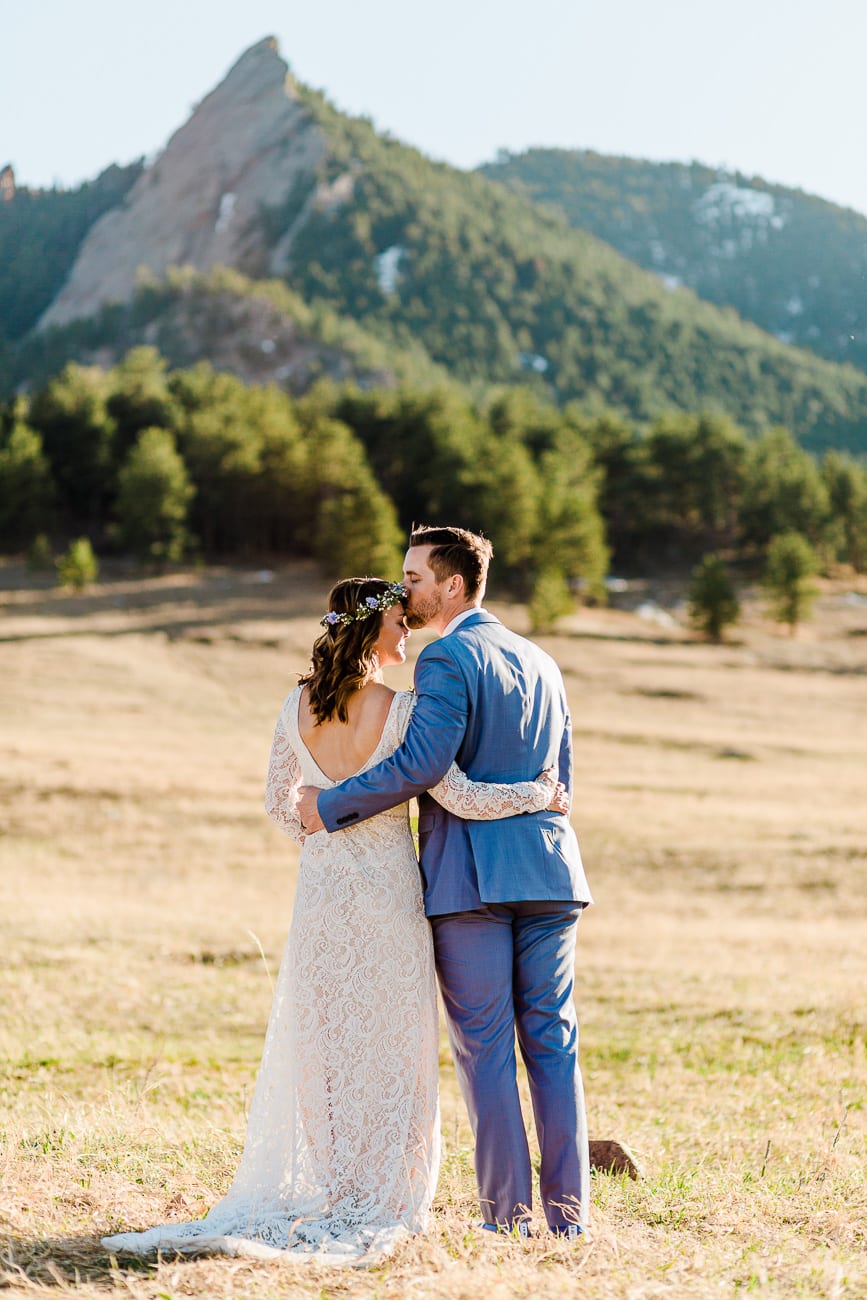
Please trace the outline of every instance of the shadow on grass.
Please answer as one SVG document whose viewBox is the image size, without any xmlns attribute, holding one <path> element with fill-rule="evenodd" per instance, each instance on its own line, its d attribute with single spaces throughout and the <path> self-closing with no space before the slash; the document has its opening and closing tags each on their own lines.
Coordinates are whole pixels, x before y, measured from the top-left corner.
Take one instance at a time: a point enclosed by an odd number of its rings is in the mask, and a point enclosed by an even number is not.
<svg viewBox="0 0 867 1300">
<path fill-rule="evenodd" d="M 221 629 L 221 623 L 211 615 L 200 618 L 184 618 L 173 621 L 160 620 L 133 624 L 126 628 L 100 629 L 85 626 L 74 631 L 67 628 L 46 631 L 14 633 L 0 636 L 0 644 L 22 643 L 83 637 L 106 639 L 143 635 L 164 634 L 170 641 L 183 639 L 200 644 L 211 644 L 230 641 L 240 645 L 258 648 L 280 648 L 288 638 L 240 636 Z M 231 624 L 261 620 L 273 621 L 277 617 L 272 609 L 257 612 L 246 609 L 242 611 L 236 607 L 226 621 Z"/>
<path fill-rule="evenodd" d="M 0 599 L 1 612 L 19 625 L 0 634 L 0 644 L 96 635 L 102 638 L 161 633 L 172 639 L 184 637 L 206 641 L 230 639 L 244 641 L 251 639 L 232 636 L 228 628 L 239 623 L 272 622 L 315 615 L 330 585 L 312 563 L 299 563 L 290 569 L 273 571 L 217 569 L 198 574 L 183 573 L 157 578 L 114 578 L 76 595 L 58 588 L 16 590 L 8 586 L 9 599 Z M 63 621 L 60 625 L 45 627 L 21 626 L 21 620 L 48 619 Z M 106 620 L 117 620 L 113 626 L 105 626 Z M 272 636 L 266 644 L 278 644 Z"/>
<path fill-rule="evenodd" d="M 700 646 L 708 644 L 683 632 L 667 634 L 658 632 L 601 631 L 596 629 L 556 629 L 552 635 L 560 639 L 578 641 L 594 641 L 614 643 L 688 647 L 693 645 Z M 734 647 L 737 643 L 733 641 L 725 641 L 726 647 Z"/>
<path fill-rule="evenodd" d="M 80 1286 L 110 1290 L 116 1290 L 118 1271 L 134 1276 L 151 1277 L 157 1265 L 156 1261 L 126 1257 L 120 1270 L 114 1266 L 112 1257 L 101 1244 L 99 1238 L 78 1236 L 30 1239 L 5 1233 L 0 1235 L 0 1289 L 33 1291 L 38 1288 L 68 1290 Z"/>
</svg>

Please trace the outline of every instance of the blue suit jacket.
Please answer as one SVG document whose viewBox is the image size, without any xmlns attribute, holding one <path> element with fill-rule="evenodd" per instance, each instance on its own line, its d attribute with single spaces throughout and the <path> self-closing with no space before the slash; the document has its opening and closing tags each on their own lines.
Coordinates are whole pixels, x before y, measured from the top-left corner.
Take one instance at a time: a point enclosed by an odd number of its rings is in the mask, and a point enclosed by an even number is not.
<svg viewBox="0 0 867 1300">
<path fill-rule="evenodd" d="M 423 648 L 414 671 L 417 702 L 403 743 L 387 760 L 319 795 L 318 810 L 327 829 L 334 832 L 418 795 L 421 868 L 428 916 L 475 909 L 483 903 L 535 900 L 591 901 L 576 836 L 566 816 L 545 812 L 491 821 L 466 821 L 446 811 L 427 794 L 454 761 L 475 781 L 510 782 L 532 780 L 544 769 L 553 766 L 572 795 L 572 728 L 561 675 L 554 661 L 535 644 L 514 634 L 484 610 L 467 617 L 454 632 Z"/>
</svg>

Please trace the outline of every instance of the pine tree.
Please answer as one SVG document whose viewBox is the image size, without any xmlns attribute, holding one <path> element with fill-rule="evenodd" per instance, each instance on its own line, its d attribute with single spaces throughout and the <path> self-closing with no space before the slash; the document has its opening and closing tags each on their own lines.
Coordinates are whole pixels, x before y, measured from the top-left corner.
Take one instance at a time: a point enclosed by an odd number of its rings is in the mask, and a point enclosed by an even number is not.
<svg viewBox="0 0 867 1300">
<path fill-rule="evenodd" d="M 793 636 L 798 623 L 808 617 L 817 592 L 813 578 L 817 570 L 816 554 L 806 539 L 797 532 L 791 530 L 773 537 L 769 546 L 763 584 L 768 594 L 772 612 L 779 621 L 787 624 Z"/>
<path fill-rule="evenodd" d="M 538 534 L 535 539 L 533 556 L 540 574 L 550 571 L 559 572 L 568 583 L 579 584 L 582 591 L 600 601 L 605 599 L 604 579 L 607 572 L 610 553 L 606 544 L 604 523 L 597 507 L 597 494 L 601 473 L 593 464 L 589 448 L 581 435 L 565 425 L 556 434 L 553 445 L 540 458 L 540 500 Z"/>
<path fill-rule="evenodd" d="M 867 468 L 852 457 L 843 453 L 832 451 L 823 456 L 822 474 L 829 496 L 838 558 L 851 565 L 858 572 L 864 572 L 867 567 Z"/>
<path fill-rule="evenodd" d="M 575 603 L 563 572 L 555 567 L 545 567 L 536 577 L 528 609 L 531 631 L 535 633 L 551 630 L 559 619 L 571 612 L 574 608 Z"/>
<path fill-rule="evenodd" d="M 726 627 L 738 619 L 740 608 L 727 568 L 719 556 L 715 554 L 707 554 L 693 571 L 689 591 L 689 612 L 691 621 L 708 640 L 720 641 Z"/>
<path fill-rule="evenodd" d="M 47 460 L 43 452 L 41 439 L 37 433 L 21 420 L 16 420 L 7 435 L 0 434 L 0 550 L 14 550 L 26 547 L 46 524 L 46 519 L 53 497 L 53 485 Z"/>
<path fill-rule="evenodd" d="M 308 426 L 308 436 L 313 440 L 318 474 L 315 488 L 318 504 L 313 536 L 314 553 L 331 577 L 366 575 L 395 578 L 400 574 L 403 551 L 402 537 L 393 503 L 379 486 L 368 464 L 363 448 L 350 429 L 339 421 L 316 416 Z"/>
<path fill-rule="evenodd" d="M 119 473 L 116 506 L 119 538 L 139 559 L 158 563 L 175 562 L 181 558 L 187 539 L 187 511 L 193 492 L 184 463 L 177 451 L 172 433 L 162 428 L 148 428 L 141 432 Z"/>
<path fill-rule="evenodd" d="M 88 537 L 81 537 L 71 542 L 67 550 L 57 562 L 58 577 L 61 585 L 70 587 L 75 591 L 81 591 L 90 584 L 96 581 L 99 571 L 99 565 Z"/>
<path fill-rule="evenodd" d="M 114 494 L 112 467 L 114 424 L 106 405 L 108 382 L 106 375 L 96 367 L 85 367 L 69 364 L 32 399 L 28 422 L 40 434 L 58 492 L 59 504 L 73 526 L 86 526 L 90 532 L 99 529 L 104 522 L 107 504 Z"/>
<path fill-rule="evenodd" d="M 791 531 L 799 532 L 813 547 L 820 547 L 826 539 L 830 521 L 830 506 L 827 489 L 815 459 L 800 446 L 788 429 L 775 428 L 762 435 L 750 444 L 746 459 L 745 480 L 741 509 L 741 523 L 744 541 L 765 548 L 773 537 Z"/>
</svg>

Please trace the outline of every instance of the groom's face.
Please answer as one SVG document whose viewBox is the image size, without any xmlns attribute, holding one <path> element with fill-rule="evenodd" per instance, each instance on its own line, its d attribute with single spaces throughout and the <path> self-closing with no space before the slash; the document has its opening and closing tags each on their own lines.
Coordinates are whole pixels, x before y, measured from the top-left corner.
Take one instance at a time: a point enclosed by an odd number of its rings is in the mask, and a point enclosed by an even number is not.
<svg viewBox="0 0 867 1300">
<path fill-rule="evenodd" d="M 404 583 L 408 592 L 408 600 L 405 612 L 405 619 L 408 627 L 417 629 L 426 626 L 440 615 L 444 604 L 444 593 L 428 563 L 431 550 L 430 546 L 410 547 L 406 554 L 404 564 Z"/>
</svg>

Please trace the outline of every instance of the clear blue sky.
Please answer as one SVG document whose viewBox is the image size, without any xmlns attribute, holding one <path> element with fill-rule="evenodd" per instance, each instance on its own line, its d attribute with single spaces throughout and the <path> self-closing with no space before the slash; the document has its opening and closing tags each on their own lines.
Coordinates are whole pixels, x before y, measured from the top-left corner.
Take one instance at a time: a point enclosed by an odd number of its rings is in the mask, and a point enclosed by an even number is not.
<svg viewBox="0 0 867 1300">
<path fill-rule="evenodd" d="M 155 153 L 248 46 L 272 33 L 299 80 L 323 89 L 340 109 L 370 115 L 377 126 L 437 157 L 467 168 L 493 157 L 501 146 L 515 152 L 532 145 L 575 147 L 661 160 L 698 160 L 802 188 L 867 213 L 867 0 L 563 0 L 441 0 L 423 5 L 407 0 L 153 0 L 3 0 L 3 71 L 0 77 L 0 163 L 13 162 L 20 184 L 69 185 L 94 177 L 105 165 Z"/>
</svg>

